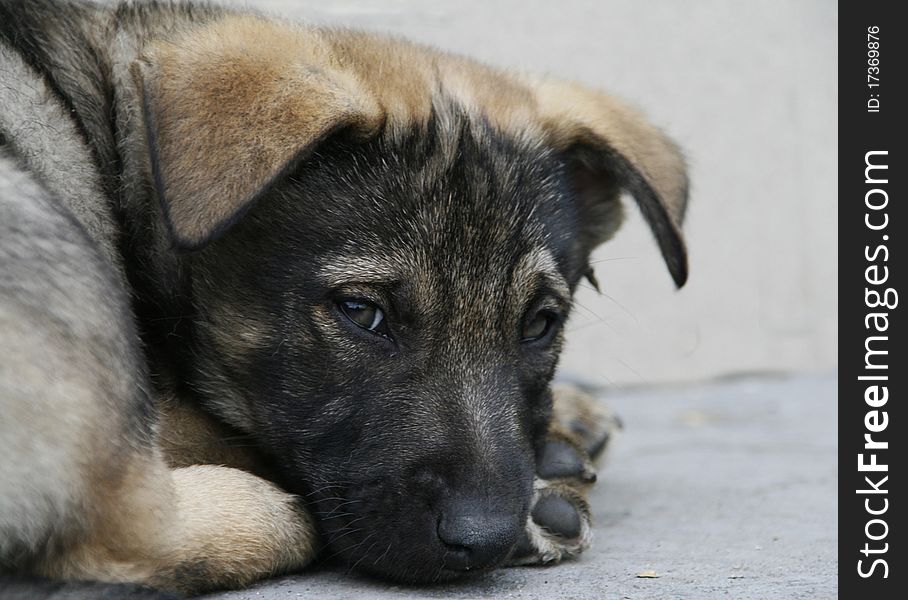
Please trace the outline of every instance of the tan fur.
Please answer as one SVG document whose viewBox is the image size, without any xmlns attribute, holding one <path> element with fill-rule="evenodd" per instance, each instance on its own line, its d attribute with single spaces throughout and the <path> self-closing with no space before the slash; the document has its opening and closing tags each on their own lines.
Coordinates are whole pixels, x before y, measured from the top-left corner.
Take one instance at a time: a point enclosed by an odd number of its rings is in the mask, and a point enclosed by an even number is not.
<svg viewBox="0 0 908 600">
<path fill-rule="evenodd" d="M 299 506 L 297 499 L 266 480 L 242 471 L 226 467 L 200 465 L 173 470 L 172 474 L 176 496 L 176 511 L 179 516 L 178 529 L 178 544 L 166 559 L 173 569 L 159 569 L 149 583 L 157 586 L 186 592 L 225 587 L 242 587 L 258 579 L 303 567 L 313 558 L 316 538 L 314 526 L 308 513 Z"/>
<path fill-rule="evenodd" d="M 674 225 L 679 229 L 686 205 L 687 183 L 685 163 L 676 145 L 656 128 L 648 123 L 639 112 L 615 98 L 574 83 L 529 78 L 528 83 L 535 88 L 540 120 L 554 147 L 564 150 L 584 141 L 594 147 L 606 144 L 625 157 L 643 176 L 664 203 Z"/>
<path fill-rule="evenodd" d="M 126 463 L 123 473 L 112 473 L 109 469 L 99 470 L 87 480 L 87 489 L 83 500 L 85 508 L 83 515 L 87 526 L 81 535 L 73 536 L 36 565 L 34 570 L 37 574 L 57 578 L 94 579 L 105 581 L 148 581 L 155 570 L 154 556 L 169 552 L 173 545 L 172 536 L 175 532 L 169 521 L 175 516 L 172 511 L 173 495 L 166 470 L 160 460 L 135 453 L 121 457 L 121 463 Z M 108 467 L 111 463 L 100 463 Z"/>
<path fill-rule="evenodd" d="M 228 466 L 257 474 L 265 474 L 266 468 L 253 459 L 254 454 L 248 450 L 248 441 L 245 436 L 216 421 L 194 404 L 181 401 L 172 397 L 160 401 L 158 445 L 161 449 L 168 465 L 173 468 L 204 464 Z"/>
<path fill-rule="evenodd" d="M 201 244 L 243 210 L 283 170 L 306 155 L 326 134 L 346 126 L 364 136 L 406 128 L 429 119 L 435 96 L 445 95 L 510 135 L 537 140 L 561 151 L 585 144 L 595 152 L 619 152 L 654 191 L 667 217 L 667 233 L 678 240 L 686 199 L 685 164 L 676 146 L 635 111 L 613 97 L 574 84 L 546 79 L 515 76 L 469 60 L 405 41 L 353 31 L 316 29 L 247 16 L 229 16 L 211 25 L 151 45 L 133 71 L 144 93 L 153 161 L 175 235 L 187 247 Z M 599 183 L 612 196 L 613 181 Z"/>
<path fill-rule="evenodd" d="M 229 220 L 298 154 L 333 130 L 346 125 L 376 131 L 381 115 L 354 77 L 334 64 L 319 34 L 290 27 L 251 18 L 229 18 L 181 39 L 178 44 L 161 42 L 148 49 L 143 60 L 137 63 L 136 75 L 144 89 L 153 158 L 175 236 L 188 247 L 204 242 L 213 228 Z"/>
<path fill-rule="evenodd" d="M 85 535 L 35 567 L 36 574 L 57 578 L 86 579 L 113 582 L 137 582 L 183 593 L 198 593 L 206 590 L 247 585 L 255 580 L 304 566 L 314 555 L 315 534 L 311 518 L 299 507 L 297 499 L 266 480 L 234 468 L 206 465 L 168 469 L 159 453 L 149 457 L 136 454 L 123 476 L 114 481 L 93 480 L 93 491 L 88 500 L 92 522 Z"/>
</svg>

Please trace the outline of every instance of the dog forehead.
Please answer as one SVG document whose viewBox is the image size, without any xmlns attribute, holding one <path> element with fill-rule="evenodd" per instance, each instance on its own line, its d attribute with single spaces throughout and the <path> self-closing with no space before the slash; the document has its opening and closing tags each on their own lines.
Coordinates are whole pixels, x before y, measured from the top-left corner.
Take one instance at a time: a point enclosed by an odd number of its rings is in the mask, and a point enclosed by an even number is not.
<svg viewBox="0 0 908 600">
<path fill-rule="evenodd" d="M 418 279 L 420 274 L 451 272 L 464 262 L 456 260 L 439 262 L 436 257 L 431 257 L 425 248 L 401 249 L 372 254 L 355 243 L 322 256 L 317 271 L 317 277 L 330 285 L 339 286 L 349 282 L 364 283 L 379 283 Z M 536 246 L 512 260 L 506 258 L 500 261 L 494 261 L 487 257 L 484 263 L 490 267 L 489 280 L 506 280 L 509 284 L 519 285 L 535 279 L 542 278 L 559 293 L 569 294 L 568 289 L 562 289 L 563 279 L 554 256 L 549 249 L 543 246 Z"/>
<path fill-rule="evenodd" d="M 548 245 L 545 227 L 532 221 L 532 209 L 518 210 L 513 206 L 497 206 L 493 200 L 483 206 L 477 202 L 470 202 L 446 190 L 437 190 L 443 197 L 432 201 L 416 203 L 408 207 L 397 205 L 386 210 L 375 210 L 345 222 L 346 242 L 320 255 L 318 277 L 329 286 L 341 286 L 345 283 L 382 284 L 404 284 L 418 294 L 434 291 L 449 298 L 479 296 L 487 299 L 516 291 L 521 292 L 530 287 L 541 277 L 551 281 L 563 282 L 558 262 Z M 418 198 L 425 198 L 427 194 L 417 193 Z"/>
<path fill-rule="evenodd" d="M 516 138 L 495 128 L 481 114 L 469 110 L 449 98 L 437 98 L 431 117 L 426 124 L 413 124 L 408 128 L 389 129 L 384 135 L 367 143 L 341 144 L 321 153 L 314 165 L 327 197 L 326 216 L 334 218 L 335 226 L 356 236 L 356 242 L 391 245 L 393 249 L 403 243 L 458 253 L 455 259 L 491 251 L 515 253 L 521 245 L 542 245 L 552 225 L 569 220 L 572 216 L 561 162 L 546 148 L 532 140 Z"/>
<path fill-rule="evenodd" d="M 292 179 L 291 186 L 275 213 L 297 215 L 282 226 L 304 230 L 302 237 L 320 249 L 309 263 L 324 289 L 336 289 L 355 284 L 395 287 L 426 313 L 456 307 L 458 313 L 516 312 L 542 284 L 568 298 L 566 280 L 573 268 L 570 249 L 577 223 L 560 160 L 547 149 L 531 140 L 516 138 L 500 130 L 477 113 L 448 97 L 438 97 L 428 122 L 393 130 L 368 141 L 340 138 L 322 148 Z"/>
</svg>

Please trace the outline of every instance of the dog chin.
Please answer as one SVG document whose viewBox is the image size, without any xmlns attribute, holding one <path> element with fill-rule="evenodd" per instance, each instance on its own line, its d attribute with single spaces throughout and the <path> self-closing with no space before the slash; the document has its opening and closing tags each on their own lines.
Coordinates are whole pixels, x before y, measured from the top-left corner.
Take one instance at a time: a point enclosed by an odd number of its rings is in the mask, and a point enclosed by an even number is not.
<svg viewBox="0 0 908 600">
<path fill-rule="evenodd" d="M 502 565 L 495 565 L 474 569 L 460 570 L 447 567 L 444 555 L 438 555 L 430 556 L 430 550 L 421 554 L 425 558 L 419 562 L 413 560 L 411 555 L 408 559 L 398 559 L 393 549 L 383 556 L 379 554 L 374 557 L 367 555 L 358 557 L 352 556 L 346 559 L 353 569 L 369 576 L 398 583 L 416 585 L 431 585 L 481 577 Z M 412 551 L 405 551 L 406 555 L 410 556 Z"/>
</svg>

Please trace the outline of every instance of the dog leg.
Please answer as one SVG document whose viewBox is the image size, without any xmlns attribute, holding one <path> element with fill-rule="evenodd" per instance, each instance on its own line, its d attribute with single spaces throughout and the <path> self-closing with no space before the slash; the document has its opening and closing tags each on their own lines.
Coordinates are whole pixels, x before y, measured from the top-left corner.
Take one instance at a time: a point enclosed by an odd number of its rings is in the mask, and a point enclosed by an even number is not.
<svg viewBox="0 0 908 600">
<path fill-rule="evenodd" d="M 509 565 L 528 565 L 552 563 L 578 555 L 589 545 L 592 536 L 590 508 L 586 496 L 596 480 L 596 463 L 604 454 L 607 447 L 621 428 L 620 420 L 608 409 L 584 391 L 569 385 L 553 386 L 554 406 L 547 439 L 537 458 L 537 476 L 534 485 L 534 496 L 524 535 L 513 553 Z"/>
<path fill-rule="evenodd" d="M 33 569 L 34 574 L 57 579 L 81 579 L 138 583 L 185 594 L 195 594 L 216 589 L 242 587 L 258 579 L 304 566 L 314 555 L 314 529 L 307 513 L 299 508 L 296 498 L 263 479 L 237 469 L 206 465 L 169 470 L 160 458 L 135 461 L 115 491 L 107 487 L 105 498 L 95 498 L 100 519 L 76 542 L 36 563 Z"/>
<path fill-rule="evenodd" d="M 156 416 L 127 294 L 114 268 L 101 256 L 96 245 L 57 202 L 10 162 L 0 156 L 0 194 L 0 336 L 5 343 L 0 373 L 0 571 L 48 578 L 146 584 L 183 593 L 242 585 L 264 576 L 304 565 L 313 555 L 314 532 L 308 516 L 297 508 L 297 500 L 265 480 L 236 469 L 210 466 L 169 469 L 156 442 Z"/>
</svg>

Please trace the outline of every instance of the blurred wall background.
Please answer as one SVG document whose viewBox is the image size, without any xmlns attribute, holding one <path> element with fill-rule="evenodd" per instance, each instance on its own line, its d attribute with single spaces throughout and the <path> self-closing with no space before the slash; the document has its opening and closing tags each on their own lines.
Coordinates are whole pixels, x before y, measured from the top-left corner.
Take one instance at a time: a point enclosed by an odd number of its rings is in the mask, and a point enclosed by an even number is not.
<svg viewBox="0 0 908 600">
<path fill-rule="evenodd" d="M 231 3 L 318 23 L 340 24 L 395 33 L 498 65 L 570 78 L 615 93 L 643 108 L 653 121 L 674 136 L 688 152 L 693 189 L 686 227 L 692 275 L 685 289 L 675 292 L 655 245 L 635 207 L 618 237 L 597 252 L 596 270 L 604 295 L 585 288 L 579 295 L 562 361 L 562 372 L 605 385 L 657 384 L 757 372 L 830 370 L 836 366 L 837 222 L 836 155 L 837 133 L 837 3 L 820 0 L 769 0 L 765 1 L 585 0 L 261 0 Z"/>
</svg>

